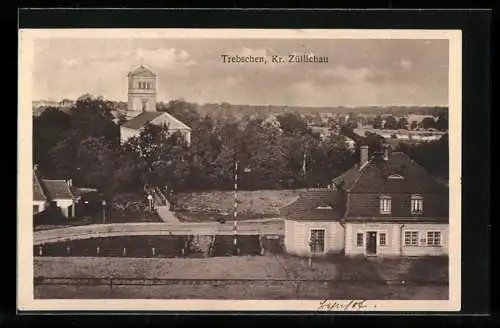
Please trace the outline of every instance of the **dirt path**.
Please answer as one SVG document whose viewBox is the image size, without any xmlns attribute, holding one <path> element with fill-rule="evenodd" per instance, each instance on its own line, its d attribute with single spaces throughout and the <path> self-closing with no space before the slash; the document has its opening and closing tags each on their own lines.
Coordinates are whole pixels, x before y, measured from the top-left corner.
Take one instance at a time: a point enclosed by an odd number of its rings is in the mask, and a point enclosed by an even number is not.
<svg viewBox="0 0 500 328">
<path fill-rule="evenodd" d="M 194 223 L 168 223 L 132 223 L 97 225 L 75 226 L 57 229 L 38 231 L 34 232 L 34 245 L 41 245 L 46 243 L 59 242 L 69 240 L 87 239 L 92 238 L 122 236 L 155 235 L 233 235 L 233 225 L 229 223 L 221 224 L 216 222 Z M 238 235 L 244 235 L 273 234 L 284 235 L 284 222 L 276 221 L 274 222 L 242 222 L 238 223 Z"/>
</svg>

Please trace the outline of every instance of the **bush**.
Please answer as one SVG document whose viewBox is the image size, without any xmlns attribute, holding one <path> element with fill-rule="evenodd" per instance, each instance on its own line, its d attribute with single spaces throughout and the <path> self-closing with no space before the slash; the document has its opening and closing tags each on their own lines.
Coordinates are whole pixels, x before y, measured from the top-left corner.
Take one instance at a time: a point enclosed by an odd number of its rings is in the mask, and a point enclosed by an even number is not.
<svg viewBox="0 0 500 328">
<path fill-rule="evenodd" d="M 129 193 L 123 194 L 118 195 L 113 198 L 112 205 L 113 209 L 117 210 L 137 212 L 143 211 L 147 208 L 147 204 L 144 198 L 140 195 L 133 193 Z"/>
</svg>

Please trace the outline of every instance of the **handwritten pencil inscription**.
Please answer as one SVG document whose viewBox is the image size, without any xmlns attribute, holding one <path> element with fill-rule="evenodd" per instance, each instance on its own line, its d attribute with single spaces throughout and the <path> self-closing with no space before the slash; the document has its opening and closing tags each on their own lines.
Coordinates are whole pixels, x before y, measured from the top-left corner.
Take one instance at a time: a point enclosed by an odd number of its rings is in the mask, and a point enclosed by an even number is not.
<svg viewBox="0 0 500 328">
<path fill-rule="evenodd" d="M 318 310 L 331 311 L 360 311 L 367 310 L 371 307 L 374 308 L 377 307 L 373 305 L 369 306 L 366 300 L 353 300 L 342 302 L 336 301 L 324 300 L 319 303 Z"/>
</svg>

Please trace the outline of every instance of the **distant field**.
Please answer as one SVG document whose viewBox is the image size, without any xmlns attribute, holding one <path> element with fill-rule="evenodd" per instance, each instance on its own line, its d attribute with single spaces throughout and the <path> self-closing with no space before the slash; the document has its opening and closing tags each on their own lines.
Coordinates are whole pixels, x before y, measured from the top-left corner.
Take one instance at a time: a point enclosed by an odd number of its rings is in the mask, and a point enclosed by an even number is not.
<svg viewBox="0 0 500 328">
<path fill-rule="evenodd" d="M 295 190 L 269 190 L 247 191 L 238 191 L 238 217 L 245 218 L 265 218 L 279 215 L 279 209 L 288 204 L 296 200 L 300 194 L 307 189 L 297 189 Z M 178 195 L 178 206 L 184 211 L 202 213 L 217 216 L 231 216 L 234 209 L 234 191 L 212 191 L 210 192 L 204 192 L 182 193 Z"/>
</svg>

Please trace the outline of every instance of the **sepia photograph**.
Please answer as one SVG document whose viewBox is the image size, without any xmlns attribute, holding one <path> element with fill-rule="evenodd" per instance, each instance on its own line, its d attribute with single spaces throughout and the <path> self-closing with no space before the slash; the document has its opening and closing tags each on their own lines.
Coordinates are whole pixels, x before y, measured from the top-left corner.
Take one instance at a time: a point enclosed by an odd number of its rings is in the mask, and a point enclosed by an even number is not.
<svg viewBox="0 0 500 328">
<path fill-rule="evenodd" d="M 336 30 L 92 29 L 28 29 L 19 31 L 19 78 L 18 307 L 26 309 L 74 310 L 244 310 L 397 311 L 460 310 L 461 49 L 459 30 Z"/>
</svg>

